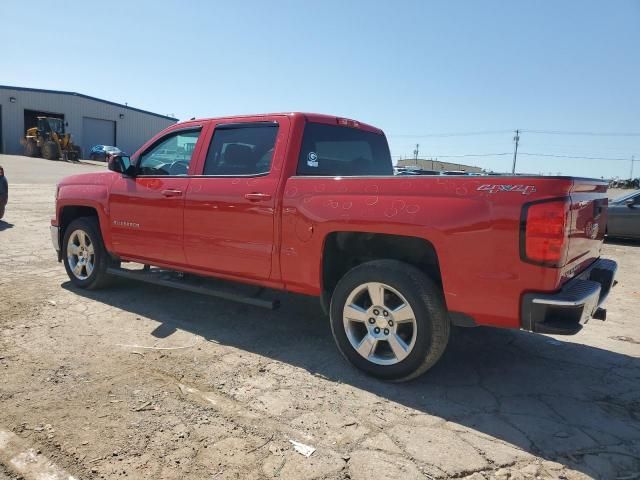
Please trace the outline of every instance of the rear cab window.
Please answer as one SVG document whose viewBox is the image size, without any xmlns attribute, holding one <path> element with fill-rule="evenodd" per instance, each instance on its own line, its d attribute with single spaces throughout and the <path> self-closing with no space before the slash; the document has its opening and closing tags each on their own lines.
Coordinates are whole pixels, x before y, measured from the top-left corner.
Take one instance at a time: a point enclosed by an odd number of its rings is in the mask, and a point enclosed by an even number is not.
<svg viewBox="0 0 640 480">
<path fill-rule="evenodd" d="M 357 128 L 344 126 L 310 122 L 306 124 L 297 168 L 297 175 L 304 176 L 370 176 L 393 175 L 393 168 L 389 149 L 385 136 L 381 134 Z"/>
</svg>

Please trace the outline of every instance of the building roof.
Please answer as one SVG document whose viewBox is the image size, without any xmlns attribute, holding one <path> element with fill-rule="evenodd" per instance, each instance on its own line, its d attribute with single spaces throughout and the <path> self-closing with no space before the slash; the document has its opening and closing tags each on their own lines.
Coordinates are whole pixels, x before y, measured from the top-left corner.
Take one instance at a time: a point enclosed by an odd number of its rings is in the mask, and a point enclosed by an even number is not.
<svg viewBox="0 0 640 480">
<path fill-rule="evenodd" d="M 421 158 L 417 159 L 411 158 L 406 158 L 397 160 L 397 166 L 404 167 L 417 167 L 421 166 L 424 168 L 428 168 L 432 165 L 437 166 L 441 169 L 452 170 L 464 170 L 474 172 L 478 172 L 482 170 L 482 167 L 444 160 L 439 160 L 436 158 Z"/>
<path fill-rule="evenodd" d="M 63 91 L 33 88 L 0 85 L 0 89 L 9 89 L 18 91 L 22 91 L 57 94 L 74 96 L 91 100 L 107 104 L 142 113 L 178 122 L 178 119 L 173 117 L 167 116 L 144 110 L 114 102 L 87 95 L 74 92 Z"/>
</svg>

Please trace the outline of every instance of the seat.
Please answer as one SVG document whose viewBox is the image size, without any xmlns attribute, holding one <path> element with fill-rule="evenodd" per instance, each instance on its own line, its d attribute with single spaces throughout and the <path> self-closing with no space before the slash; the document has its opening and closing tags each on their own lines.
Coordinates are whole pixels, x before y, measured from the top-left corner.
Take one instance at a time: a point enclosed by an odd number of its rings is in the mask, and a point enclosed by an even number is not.
<svg viewBox="0 0 640 480">
<path fill-rule="evenodd" d="M 231 144 L 226 147 L 221 168 L 224 171 L 223 174 L 248 174 L 255 173 L 257 160 L 256 159 L 252 148 L 246 145 L 238 144 Z"/>
</svg>

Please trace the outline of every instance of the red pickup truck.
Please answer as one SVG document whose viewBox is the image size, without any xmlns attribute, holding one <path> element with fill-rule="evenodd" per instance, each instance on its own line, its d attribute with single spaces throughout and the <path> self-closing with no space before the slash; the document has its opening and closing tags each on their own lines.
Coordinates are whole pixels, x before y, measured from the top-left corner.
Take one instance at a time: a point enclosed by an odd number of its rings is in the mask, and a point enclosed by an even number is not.
<svg viewBox="0 0 640 480">
<path fill-rule="evenodd" d="M 613 284 L 617 263 L 600 257 L 607 215 L 607 184 L 599 180 L 569 177 L 515 176 L 394 176 L 388 144 L 382 130 L 354 120 L 316 114 L 289 113 L 192 120 L 173 125 L 152 138 L 133 157 L 114 156 L 107 172 L 78 175 L 63 179 L 57 187 L 55 216 L 52 220 L 52 240 L 72 282 L 80 288 L 97 288 L 118 275 L 269 307 L 277 304 L 255 295 L 264 291 L 282 290 L 316 296 L 329 314 L 332 331 L 341 354 L 362 370 L 384 379 L 405 380 L 416 377 L 434 365 L 446 348 L 451 326 L 491 326 L 557 334 L 576 334 L 590 318 L 604 319 L 606 311 L 600 307 Z M 259 287 L 253 295 L 230 292 L 211 277 Z"/>
</svg>

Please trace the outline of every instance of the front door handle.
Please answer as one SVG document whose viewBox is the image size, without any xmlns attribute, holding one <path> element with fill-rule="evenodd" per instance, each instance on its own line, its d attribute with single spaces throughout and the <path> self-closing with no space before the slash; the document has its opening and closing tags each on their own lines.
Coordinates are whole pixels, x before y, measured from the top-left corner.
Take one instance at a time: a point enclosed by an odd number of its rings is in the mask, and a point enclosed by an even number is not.
<svg viewBox="0 0 640 480">
<path fill-rule="evenodd" d="M 166 189 L 161 192 L 163 196 L 168 197 L 174 197 L 181 196 L 183 192 L 180 190 L 170 189 Z"/>
<path fill-rule="evenodd" d="M 271 199 L 273 197 L 269 194 L 263 193 L 248 193 L 244 195 L 245 199 L 252 201 L 266 201 Z"/>
</svg>

